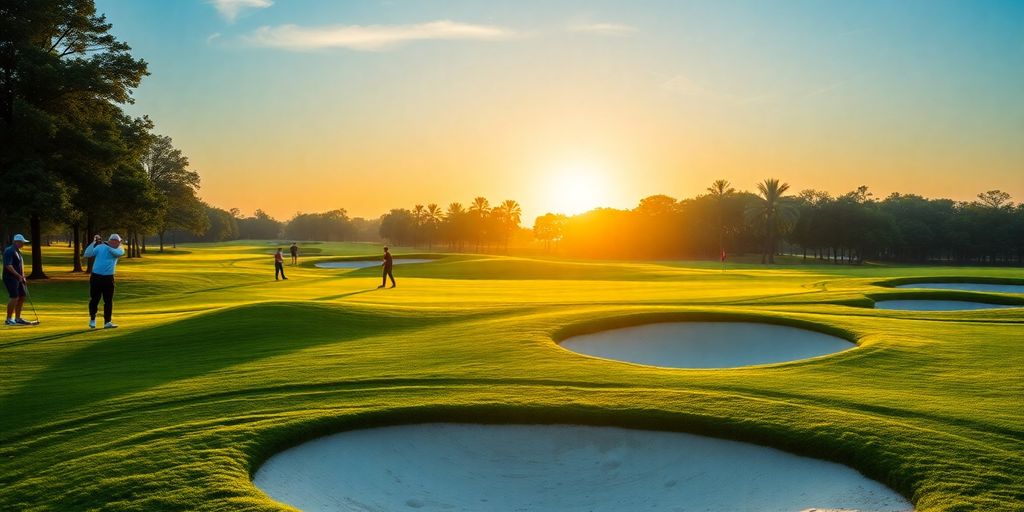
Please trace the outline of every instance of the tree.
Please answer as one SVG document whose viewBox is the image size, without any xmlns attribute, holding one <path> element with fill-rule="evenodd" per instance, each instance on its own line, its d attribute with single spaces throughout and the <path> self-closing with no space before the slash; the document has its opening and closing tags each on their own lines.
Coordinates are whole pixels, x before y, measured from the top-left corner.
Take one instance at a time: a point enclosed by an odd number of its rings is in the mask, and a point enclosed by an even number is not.
<svg viewBox="0 0 1024 512">
<path fill-rule="evenodd" d="M 509 237 L 518 229 L 521 222 L 522 209 L 516 200 L 507 199 L 493 209 L 494 214 L 503 239 L 504 246 L 507 252 Z"/>
<path fill-rule="evenodd" d="M 482 242 L 486 234 L 486 223 L 487 217 L 490 212 L 489 202 L 486 198 L 478 196 L 473 201 L 468 210 L 472 224 L 471 223 L 472 230 L 477 242 L 477 252 L 480 252 Z"/>
<path fill-rule="evenodd" d="M 764 248 L 762 252 L 762 263 L 774 263 L 774 258 L 777 248 L 777 241 L 780 234 L 790 226 L 796 215 L 793 205 L 786 200 L 785 192 L 789 189 L 789 185 L 773 178 L 765 180 L 757 185 L 760 197 L 760 201 L 749 210 L 749 214 L 754 221 L 763 228 Z"/>
<path fill-rule="evenodd" d="M 17 180 L 22 181 L 23 195 L 19 196 L 19 207 L 27 216 L 31 225 L 33 278 L 45 278 L 41 254 L 41 224 L 43 219 L 57 217 L 64 210 L 72 179 L 58 171 L 62 148 L 55 140 L 68 119 L 87 109 L 83 105 L 95 106 L 97 102 L 124 103 L 131 101 L 130 93 L 146 73 L 146 62 L 132 58 L 129 47 L 108 33 L 111 27 L 102 15 L 97 17 L 92 0 L 5 1 L 0 19 L 0 162 L 5 185 Z M 47 184 L 43 188 L 32 184 Z"/>
<path fill-rule="evenodd" d="M 186 229 L 194 232 L 199 231 L 206 225 L 206 218 L 203 214 L 201 203 L 197 195 L 200 179 L 198 173 L 189 169 L 188 158 L 184 156 L 180 150 L 174 147 L 172 139 L 167 136 L 155 135 L 142 159 L 142 165 L 156 190 L 159 202 L 156 218 L 156 227 L 159 240 L 160 252 L 164 251 L 164 235 L 170 229 Z"/>
<path fill-rule="evenodd" d="M 977 195 L 982 204 L 989 207 L 998 209 L 1003 207 L 1012 208 L 1012 203 L 1010 202 L 1011 196 L 1010 194 L 997 189 L 995 190 L 991 190 Z"/>
<path fill-rule="evenodd" d="M 439 206 L 435 203 L 431 203 L 426 206 L 425 219 L 427 226 L 426 230 L 428 245 L 428 250 L 432 250 L 432 245 L 439 228 L 440 224 L 444 218 L 443 213 Z"/>
<path fill-rule="evenodd" d="M 565 225 L 567 221 L 567 217 L 562 214 L 547 213 L 547 214 L 537 217 L 534 224 L 533 230 L 535 238 L 545 243 L 545 251 L 551 252 L 552 244 L 558 242 L 562 238 Z"/>
<path fill-rule="evenodd" d="M 462 250 L 462 244 L 468 237 L 468 215 L 462 204 L 458 202 L 453 202 L 448 205 L 445 216 L 445 221 L 442 227 L 443 234 L 448 241 L 451 248 L 454 249 Z"/>
<path fill-rule="evenodd" d="M 409 209 L 392 209 L 389 213 L 381 216 L 380 232 L 380 236 L 388 240 L 395 245 L 408 245 L 415 237 L 417 228 L 415 216 Z"/>
<path fill-rule="evenodd" d="M 720 253 L 725 254 L 724 235 L 724 217 L 725 199 L 735 193 L 735 189 L 731 187 L 730 182 L 724 179 L 714 180 L 711 186 L 706 189 L 715 201 L 716 205 L 718 226 L 718 243 Z"/>
</svg>

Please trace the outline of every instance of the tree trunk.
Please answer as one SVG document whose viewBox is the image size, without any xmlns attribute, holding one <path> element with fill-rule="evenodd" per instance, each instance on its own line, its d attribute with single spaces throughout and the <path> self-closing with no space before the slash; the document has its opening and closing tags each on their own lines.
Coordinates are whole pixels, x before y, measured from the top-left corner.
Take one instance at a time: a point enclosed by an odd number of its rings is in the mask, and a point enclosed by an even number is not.
<svg viewBox="0 0 1024 512">
<path fill-rule="evenodd" d="M 159 252 L 163 253 L 164 251 L 164 240 L 165 230 L 162 229 L 158 231 L 159 245 Z"/>
<path fill-rule="evenodd" d="M 81 262 L 81 249 L 80 230 L 78 222 L 72 225 L 73 251 L 73 272 L 82 272 L 83 270 Z"/>
<path fill-rule="evenodd" d="M 43 269 L 41 238 L 41 221 L 38 215 L 33 214 L 30 219 L 30 232 L 32 247 L 32 272 L 28 277 L 31 279 L 47 279 Z"/>
</svg>

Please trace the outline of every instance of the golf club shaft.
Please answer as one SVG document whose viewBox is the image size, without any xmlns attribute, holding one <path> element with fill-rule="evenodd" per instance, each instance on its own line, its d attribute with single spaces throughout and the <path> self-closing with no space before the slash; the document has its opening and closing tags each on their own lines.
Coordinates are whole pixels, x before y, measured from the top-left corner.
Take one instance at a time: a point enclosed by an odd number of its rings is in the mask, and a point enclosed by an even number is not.
<svg viewBox="0 0 1024 512">
<path fill-rule="evenodd" d="M 24 288 L 26 297 L 28 300 L 32 309 L 35 319 L 35 321 L 38 325 L 39 321 L 39 317 L 35 307 L 34 308 L 34 303 L 31 298 L 27 284 L 28 283 L 23 283 Z"/>
</svg>

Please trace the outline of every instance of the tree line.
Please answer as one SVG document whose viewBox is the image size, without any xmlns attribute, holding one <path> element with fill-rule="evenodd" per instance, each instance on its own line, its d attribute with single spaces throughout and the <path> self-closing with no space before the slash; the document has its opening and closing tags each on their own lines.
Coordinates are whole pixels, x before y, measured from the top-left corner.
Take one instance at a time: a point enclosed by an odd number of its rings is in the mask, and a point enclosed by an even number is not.
<svg viewBox="0 0 1024 512">
<path fill-rule="evenodd" d="M 1022 265 L 1024 257 L 1024 203 L 1014 204 L 1009 194 L 996 189 L 979 194 L 975 201 L 955 201 L 948 199 L 929 199 L 918 195 L 894 193 L 879 201 L 865 186 L 838 196 L 812 189 L 789 195 L 789 185 L 769 178 L 758 184 L 756 193 L 735 190 L 728 181 L 718 180 L 695 198 L 679 200 L 663 194 L 643 198 L 635 209 L 627 210 L 600 208 L 573 217 L 550 213 L 536 218 L 533 229 L 536 238 L 547 248 L 570 256 L 650 259 L 667 258 L 714 258 L 726 254 L 760 254 L 762 263 L 773 263 L 777 254 L 788 253 L 815 260 L 855 264 L 870 260 L 913 263 L 981 264 Z"/>
<path fill-rule="evenodd" d="M 479 252 L 488 247 L 502 247 L 507 249 L 510 241 L 520 229 L 522 210 L 518 201 L 507 199 L 493 207 L 485 197 L 475 197 L 468 207 L 459 202 L 451 202 L 444 211 L 435 202 L 425 205 L 417 204 L 411 209 L 394 209 L 380 218 L 379 236 L 396 245 L 424 245 L 431 250 L 435 244 L 445 245 L 448 249 L 461 251 L 471 248 Z"/>
<path fill-rule="evenodd" d="M 109 33 L 111 26 L 95 9 L 92 0 L 17 1 L 0 3 L 0 182 L 4 183 L 5 200 L 0 207 L 0 234 L 7 240 L 13 227 L 28 224 L 32 243 L 32 278 L 45 278 L 39 240 L 45 223 L 63 223 L 70 226 L 75 248 L 73 266 L 76 271 L 83 270 L 80 257 L 83 241 L 100 230 L 117 230 L 123 233 L 128 257 L 139 256 L 147 233 L 162 235 L 172 229 L 204 230 L 207 220 L 196 192 L 199 185 L 199 174 L 188 168 L 188 160 L 168 137 L 155 133 L 153 123 L 146 117 L 131 117 L 121 107 L 132 102 L 131 93 L 148 73 L 146 62 L 131 55 L 130 47 Z"/>
</svg>

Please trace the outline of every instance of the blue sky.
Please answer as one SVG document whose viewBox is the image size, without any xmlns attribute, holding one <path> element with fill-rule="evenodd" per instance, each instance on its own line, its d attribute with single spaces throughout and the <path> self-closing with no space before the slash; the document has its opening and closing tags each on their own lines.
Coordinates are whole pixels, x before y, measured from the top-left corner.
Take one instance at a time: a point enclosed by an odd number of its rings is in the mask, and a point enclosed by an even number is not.
<svg viewBox="0 0 1024 512">
<path fill-rule="evenodd" d="M 133 113 L 145 113 L 188 154 L 204 179 L 203 197 L 221 207 L 263 208 L 278 216 L 344 207 L 356 215 L 376 216 L 389 208 L 423 202 L 468 201 L 476 195 L 520 200 L 529 216 L 564 207 L 552 183 L 594 181 L 580 200 L 627 208 L 649 193 L 692 196 L 721 176 L 746 189 L 767 176 L 778 176 L 798 190 L 811 187 L 841 193 L 867 183 L 879 196 L 894 191 L 967 199 L 993 187 L 1024 197 L 1024 2 L 961 1 L 835 2 L 390 1 L 354 2 L 291 0 L 152 1 L 97 0 L 98 10 L 107 14 L 116 34 L 150 64 L 151 74 L 137 92 Z M 380 195 L 381 180 L 401 183 Z"/>
</svg>

